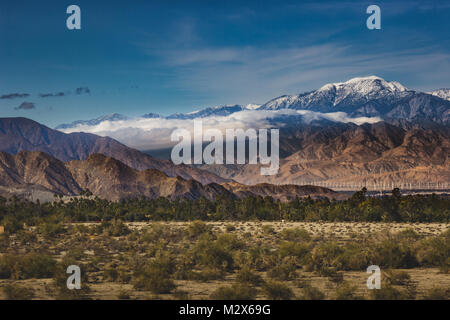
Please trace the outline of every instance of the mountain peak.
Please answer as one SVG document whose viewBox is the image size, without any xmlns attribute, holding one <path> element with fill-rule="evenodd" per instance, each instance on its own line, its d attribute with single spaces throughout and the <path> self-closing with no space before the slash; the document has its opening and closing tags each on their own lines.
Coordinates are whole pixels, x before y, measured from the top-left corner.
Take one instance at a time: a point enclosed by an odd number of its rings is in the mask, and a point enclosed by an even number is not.
<svg viewBox="0 0 450 320">
<path fill-rule="evenodd" d="M 351 79 L 345 82 L 348 82 L 346 83 L 352 82 L 356 82 L 370 80 L 378 80 L 387 81 L 382 78 L 378 76 L 374 75 L 369 75 L 371 76 L 361 77 L 356 77 Z"/>
<path fill-rule="evenodd" d="M 121 114 L 115 113 L 111 113 L 109 114 L 100 116 L 94 119 L 88 120 L 78 120 L 68 124 L 64 124 L 58 125 L 55 129 L 59 130 L 62 129 L 68 129 L 84 125 L 92 126 L 93 125 L 97 125 L 105 121 L 115 121 L 126 120 L 129 118 L 128 117 Z"/>
<path fill-rule="evenodd" d="M 398 82 L 394 81 L 390 82 L 380 77 L 373 75 L 370 76 L 362 77 L 356 77 L 348 80 L 344 82 L 332 83 L 327 84 L 322 87 L 316 91 L 327 91 L 331 90 L 336 91 L 344 91 L 344 93 L 351 91 L 351 93 L 359 93 L 365 95 L 373 92 L 377 92 L 387 90 L 388 92 L 397 93 L 408 91 L 410 90 Z"/>
</svg>

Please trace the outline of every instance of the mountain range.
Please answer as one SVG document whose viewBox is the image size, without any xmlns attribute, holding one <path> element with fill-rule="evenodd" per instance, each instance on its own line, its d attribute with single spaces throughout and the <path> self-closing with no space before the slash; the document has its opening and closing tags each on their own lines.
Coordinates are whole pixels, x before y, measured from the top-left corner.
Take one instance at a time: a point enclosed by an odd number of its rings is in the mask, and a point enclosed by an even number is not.
<svg viewBox="0 0 450 320">
<path fill-rule="evenodd" d="M 165 117 L 152 113 L 145 114 L 141 118 L 167 120 L 176 119 L 177 123 L 199 118 L 214 119 L 218 125 L 221 120 L 244 112 L 249 120 L 260 119 L 257 115 L 271 113 L 264 123 L 280 128 L 280 170 L 275 176 L 260 176 L 260 165 L 175 165 L 169 160 L 159 159 L 127 146 L 112 138 L 83 132 L 63 133 L 71 125 L 65 125 L 56 131 L 27 118 L 0 118 L 0 148 L 3 152 L 0 163 L 0 191 L 4 193 L 14 189 L 75 195 L 87 187 L 98 196 L 116 200 L 137 195 L 149 197 L 165 196 L 173 199 L 182 197 L 194 199 L 202 196 L 211 199 L 224 192 L 239 197 L 250 195 L 273 196 L 282 200 L 308 194 L 315 196 L 340 197 L 329 189 L 356 190 L 364 186 L 374 190 L 390 189 L 396 186 L 404 188 L 426 188 L 449 189 L 450 173 L 450 127 L 449 123 L 450 105 L 448 88 L 425 93 L 411 90 L 397 82 L 389 82 L 373 75 L 340 83 L 328 84 L 317 90 L 296 95 L 278 97 L 260 105 L 231 105 L 208 108 L 186 114 L 177 114 Z M 77 121 L 75 125 L 95 126 L 106 120 L 125 124 L 130 119 L 117 113 L 87 121 Z M 313 185 L 326 188 L 307 187 L 303 185 Z M 343 120 L 342 113 L 351 120 Z"/>
<path fill-rule="evenodd" d="M 374 189 L 389 189 L 396 185 L 405 188 L 415 188 L 433 186 L 448 186 L 450 179 L 450 127 L 438 124 L 417 125 L 409 124 L 408 128 L 393 125 L 386 122 L 358 125 L 350 123 L 341 123 L 335 124 L 318 121 L 307 126 L 291 127 L 280 131 L 280 154 L 281 158 L 279 173 L 273 176 L 262 176 L 258 174 L 260 165 L 201 165 L 202 168 L 228 179 L 247 184 L 265 183 L 280 184 L 310 184 L 326 186 L 332 188 L 356 190 L 364 186 Z"/>
<path fill-rule="evenodd" d="M 343 112 L 352 117 L 379 117 L 384 120 L 400 119 L 412 122 L 430 120 L 439 123 L 450 123 L 450 102 L 436 95 L 410 90 L 397 82 L 390 82 L 375 76 L 360 78 L 355 78 L 345 82 L 328 84 L 315 91 L 295 95 L 278 97 L 262 105 L 259 109 L 266 110 L 277 110 L 284 109 L 307 110 L 319 112 Z"/>
<path fill-rule="evenodd" d="M 98 154 L 92 154 L 84 160 L 73 160 L 65 163 L 45 153 L 38 151 L 22 151 L 15 155 L 0 151 L 0 195 L 8 197 L 14 195 L 33 199 L 37 198 L 49 200 L 56 194 L 71 196 L 76 196 L 83 190 L 89 189 L 94 196 L 115 201 L 129 198 L 144 197 L 152 199 L 160 197 L 165 197 L 172 200 L 183 198 L 188 199 L 198 199 L 202 197 L 213 200 L 219 195 L 227 194 L 233 197 L 262 196 L 271 196 L 278 199 L 285 200 L 299 196 L 326 197 L 339 199 L 346 196 L 328 189 L 312 186 L 241 186 L 237 183 L 226 184 L 222 185 L 214 183 L 204 185 L 192 179 L 187 180 L 180 177 L 170 177 L 157 169 L 136 170 L 113 158 Z"/>
<path fill-rule="evenodd" d="M 166 117 L 153 113 L 145 114 L 140 118 L 185 119 L 192 119 L 209 117 L 226 116 L 242 111 L 284 110 L 282 109 L 303 110 L 324 113 L 344 112 L 350 117 L 377 117 L 388 122 L 403 120 L 410 122 L 416 122 L 431 121 L 447 125 L 450 121 L 450 89 L 440 89 L 429 92 L 422 92 L 410 89 L 395 81 L 388 81 L 376 76 L 354 78 L 342 83 L 329 83 L 316 90 L 294 95 L 284 95 L 273 99 L 261 105 L 228 105 L 211 107 L 188 113 L 177 113 Z M 61 124 L 55 128 L 61 130 L 75 128 L 80 125 L 95 125 L 105 121 L 113 121 L 126 120 L 128 117 L 118 114 L 112 114 L 89 120 L 80 120 L 67 124 Z"/>
<path fill-rule="evenodd" d="M 90 154 L 99 153 L 114 158 L 137 170 L 154 169 L 159 170 L 172 177 L 178 176 L 187 179 L 193 179 L 205 184 L 213 182 L 220 183 L 228 181 L 206 171 L 184 165 L 174 166 L 170 160 L 162 160 L 154 158 L 135 149 L 128 147 L 109 137 L 101 137 L 93 134 L 85 133 L 73 133 L 67 134 L 49 128 L 32 120 L 25 118 L 0 118 L 0 150 L 12 154 L 16 154 L 21 151 L 42 151 L 62 161 L 79 160 L 85 160 Z"/>
</svg>

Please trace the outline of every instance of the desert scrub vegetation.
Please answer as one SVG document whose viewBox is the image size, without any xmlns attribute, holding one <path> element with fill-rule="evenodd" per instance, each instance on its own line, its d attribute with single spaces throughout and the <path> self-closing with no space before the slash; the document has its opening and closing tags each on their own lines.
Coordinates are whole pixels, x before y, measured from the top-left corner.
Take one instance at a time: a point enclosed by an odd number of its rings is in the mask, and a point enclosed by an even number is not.
<svg viewBox="0 0 450 320">
<path fill-rule="evenodd" d="M 7 300 L 30 300 L 35 297 L 34 289 L 30 288 L 19 286 L 12 284 L 6 284 L 2 289 L 2 290 L 5 295 Z"/>
<path fill-rule="evenodd" d="M 172 277 L 175 271 L 176 266 L 173 257 L 161 252 L 156 257 L 134 271 L 134 275 L 132 280 L 134 288 L 138 290 L 146 290 L 156 294 L 169 293 L 173 291 L 176 287 Z"/>
<path fill-rule="evenodd" d="M 236 282 L 243 284 L 255 286 L 260 286 L 263 282 L 263 278 L 253 270 L 247 267 L 244 267 L 237 272 L 236 278 Z"/>
<path fill-rule="evenodd" d="M 409 269 L 410 268 L 432 266 L 441 268 L 444 273 L 448 271 L 450 250 L 449 231 L 435 237 L 424 238 L 411 231 L 403 232 L 393 234 L 387 233 L 379 234 L 375 234 L 363 239 L 352 239 L 343 244 L 333 241 L 324 241 L 313 246 L 310 253 L 305 253 L 304 262 L 306 270 L 314 271 L 327 276 L 327 271 L 331 269 L 344 271 L 355 270 L 363 270 L 370 265 L 377 265 L 384 269 L 392 268 L 396 269 L 401 268 Z"/>
<path fill-rule="evenodd" d="M 449 300 L 450 298 L 450 289 L 448 288 L 443 288 L 436 287 L 429 289 L 425 294 L 423 298 L 425 300 Z"/>
<path fill-rule="evenodd" d="M 335 299 L 338 300 L 361 300 L 364 298 L 357 294 L 357 287 L 347 282 L 343 282 L 336 288 L 335 295 Z"/>
<path fill-rule="evenodd" d="M 248 286 L 240 284 L 234 284 L 230 286 L 221 286 L 216 289 L 210 296 L 211 299 L 218 300 L 252 300 L 256 297 L 257 291 L 255 288 Z"/>
<path fill-rule="evenodd" d="M 263 291 L 266 297 L 271 300 L 290 300 L 294 298 L 294 293 L 290 287 L 283 283 L 282 282 L 270 280 L 270 281 L 265 282 L 263 285 Z"/>
<path fill-rule="evenodd" d="M 66 232 L 66 228 L 62 222 L 43 222 L 45 223 L 40 223 L 37 227 L 38 233 L 42 235 L 46 239 L 50 238 L 55 237 Z"/>
<path fill-rule="evenodd" d="M 192 222 L 187 226 L 187 231 L 190 237 L 193 238 L 197 238 L 201 235 L 208 233 L 211 231 L 209 226 L 203 222 L 197 220 Z"/>
<path fill-rule="evenodd" d="M 449 231 L 438 234 L 438 230 L 444 230 L 447 224 L 422 225 L 385 223 L 356 223 L 360 226 L 356 229 L 353 223 L 342 223 L 240 222 L 212 222 L 196 220 L 189 222 L 148 221 L 131 223 L 117 213 L 109 213 L 108 219 L 93 223 L 76 223 L 67 217 L 53 220 L 52 215 L 41 220 L 36 213 L 33 224 L 26 224 L 14 232 L 6 232 L 0 235 L 0 288 L 10 283 L 24 288 L 24 283 L 46 283 L 48 290 L 34 290 L 35 298 L 70 299 L 106 298 L 137 299 L 155 298 L 166 299 L 245 299 L 397 299 L 448 298 L 448 291 L 443 289 L 449 266 Z M 375 293 L 365 290 L 366 267 L 377 263 L 382 269 L 382 291 Z M 82 271 L 82 290 L 78 292 L 66 289 L 66 269 L 69 264 L 79 265 Z M 428 290 L 430 285 L 423 286 L 423 278 L 416 278 L 417 272 L 426 273 L 433 271 L 433 276 L 444 281 L 434 280 L 435 290 Z M 160 205 L 173 205 L 161 199 Z M 0 296 L 6 298 L 6 293 L 1 289 Z M 81 201 L 76 204 L 83 207 L 86 203 Z"/>
<path fill-rule="evenodd" d="M 317 288 L 311 285 L 305 285 L 301 290 L 302 292 L 300 296 L 300 299 L 305 300 L 324 300 L 325 298 L 325 294 Z"/>
<path fill-rule="evenodd" d="M 56 265 L 56 261 L 50 256 L 46 254 L 36 253 L 30 253 L 22 256 L 7 254 L 0 257 L 0 279 L 15 279 L 15 280 L 36 278 L 36 279 L 52 277 L 55 271 Z"/>
<path fill-rule="evenodd" d="M 311 238 L 311 237 L 310 233 L 306 230 L 302 228 L 285 228 L 287 229 L 283 229 L 280 233 L 281 238 L 285 240 L 299 242 L 303 241 L 308 242 Z"/>
<path fill-rule="evenodd" d="M 89 281 L 87 269 L 85 264 L 80 263 L 80 259 L 79 252 L 76 251 L 71 253 L 66 254 L 61 261 L 57 263 L 54 271 L 53 278 L 53 284 L 54 294 L 56 299 L 64 300 L 77 299 L 75 300 L 86 299 L 90 299 L 89 294 L 91 290 L 89 285 Z M 68 289 L 67 285 L 67 281 L 69 274 L 67 274 L 67 268 L 72 265 L 80 266 L 81 274 L 81 289 L 73 290 Z"/>
<path fill-rule="evenodd" d="M 378 290 L 371 290 L 370 295 L 371 299 L 376 300 L 407 300 L 409 297 L 405 292 L 393 286 L 388 285 L 390 286 L 385 286 Z"/>
</svg>

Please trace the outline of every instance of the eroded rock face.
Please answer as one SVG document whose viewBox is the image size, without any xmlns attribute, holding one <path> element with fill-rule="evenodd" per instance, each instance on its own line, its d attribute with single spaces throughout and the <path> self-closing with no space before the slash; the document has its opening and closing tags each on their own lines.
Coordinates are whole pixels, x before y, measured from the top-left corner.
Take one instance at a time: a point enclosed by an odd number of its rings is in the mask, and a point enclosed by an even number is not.
<svg viewBox="0 0 450 320">
<path fill-rule="evenodd" d="M 382 121 L 374 124 L 365 124 L 360 126 L 353 124 L 342 124 L 331 126 L 326 123 L 280 129 L 280 154 L 284 155 L 280 162 L 280 169 L 278 175 L 262 177 L 258 173 L 259 165 L 202 166 L 204 170 L 209 170 L 223 177 L 247 184 L 267 183 L 276 184 L 312 184 L 332 187 L 347 184 L 356 186 L 371 185 L 383 185 L 418 184 L 426 181 L 436 183 L 448 183 L 450 179 L 450 140 L 449 127 L 435 124 L 428 126 L 413 125 L 395 126 Z"/>
<path fill-rule="evenodd" d="M 157 169 L 150 169 L 139 171 L 132 168 L 113 158 L 98 154 L 90 155 L 86 160 L 75 160 L 64 163 L 43 152 L 35 152 L 21 151 L 16 156 L 0 151 L 0 185 L 2 193 L 15 189 L 27 193 L 46 191 L 64 195 L 77 195 L 83 190 L 88 189 L 96 196 L 110 200 L 116 200 L 139 197 L 153 198 L 164 197 L 173 200 L 181 198 L 192 199 L 198 199 L 202 197 L 213 201 L 218 195 L 227 194 L 232 197 L 263 196 L 270 196 L 283 201 L 303 196 L 339 198 L 343 195 L 325 188 L 310 186 L 279 186 L 267 185 L 247 186 L 237 183 L 230 183 L 222 185 L 214 183 L 204 185 L 192 179 L 188 180 L 178 177 L 170 177 Z"/>
</svg>

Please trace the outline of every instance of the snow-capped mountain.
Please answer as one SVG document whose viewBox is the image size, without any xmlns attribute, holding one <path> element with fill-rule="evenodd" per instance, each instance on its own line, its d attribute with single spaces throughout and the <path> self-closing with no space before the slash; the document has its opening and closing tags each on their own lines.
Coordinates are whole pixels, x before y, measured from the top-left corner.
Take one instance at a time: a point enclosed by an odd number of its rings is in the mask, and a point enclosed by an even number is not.
<svg viewBox="0 0 450 320">
<path fill-rule="evenodd" d="M 438 89 L 430 92 L 428 93 L 431 94 L 435 96 L 439 97 L 443 99 L 448 100 L 450 101 L 450 88 L 440 88 L 442 89 Z"/>
<path fill-rule="evenodd" d="M 260 109 L 270 109 L 274 110 L 287 108 L 294 109 L 309 109 L 313 108 L 317 111 L 322 111 L 322 109 L 329 111 L 330 108 L 338 108 L 342 105 L 353 103 L 365 103 L 369 101 L 384 98 L 398 98 L 407 95 L 409 90 L 398 82 L 389 82 L 377 76 L 354 78 L 348 81 L 339 83 L 333 83 L 327 84 L 317 90 L 296 95 L 286 95 L 272 100 L 263 105 Z"/>
<path fill-rule="evenodd" d="M 104 115 L 94 119 L 88 120 L 78 120 L 68 124 L 63 124 L 59 125 L 54 129 L 67 129 L 76 127 L 80 125 L 87 125 L 92 126 L 97 125 L 105 121 L 117 121 L 130 119 L 128 117 L 117 113 L 111 113 L 113 114 Z"/>
<path fill-rule="evenodd" d="M 284 109 L 303 110 L 325 113 L 345 112 L 350 117 L 378 117 L 387 121 L 405 120 L 410 121 L 432 121 L 444 124 L 450 123 L 450 89 L 441 89 L 427 93 L 411 90 L 396 81 L 388 81 L 376 76 L 352 78 L 345 82 L 326 84 L 317 90 L 295 95 L 285 95 L 271 100 L 262 105 L 251 104 L 247 105 L 227 105 L 211 107 L 188 113 L 178 113 L 165 117 L 152 113 L 145 114 L 138 118 L 150 119 L 154 118 L 184 120 L 217 116 L 226 116 L 243 111 L 286 110 Z M 110 121 L 127 120 L 125 116 L 118 114 L 112 114 L 87 121 L 76 121 L 69 124 L 59 125 L 56 129 L 69 129 L 81 125 L 96 125 L 104 121 Z"/>
<path fill-rule="evenodd" d="M 393 119 L 400 119 L 410 121 L 416 121 L 429 120 L 441 123 L 448 123 L 450 119 L 450 102 L 437 96 L 408 89 L 404 86 L 397 82 L 390 82 L 376 76 L 365 77 L 355 78 L 345 82 L 328 84 L 317 90 L 296 95 L 287 95 L 276 98 L 261 106 L 258 110 L 277 110 L 284 109 L 307 110 L 326 113 L 335 112 L 345 112 L 352 117 L 380 117 L 386 120 Z"/>
<path fill-rule="evenodd" d="M 236 112 L 242 111 L 246 109 L 246 107 L 239 105 L 227 105 L 221 106 L 211 107 L 204 109 L 184 114 L 182 113 L 178 113 L 165 117 L 168 119 L 189 119 L 202 118 L 210 116 L 226 116 Z"/>
<path fill-rule="evenodd" d="M 158 118 L 162 118 L 162 116 L 158 114 L 152 113 L 147 113 L 143 115 L 142 114 L 141 118 L 149 119 Z"/>
</svg>

